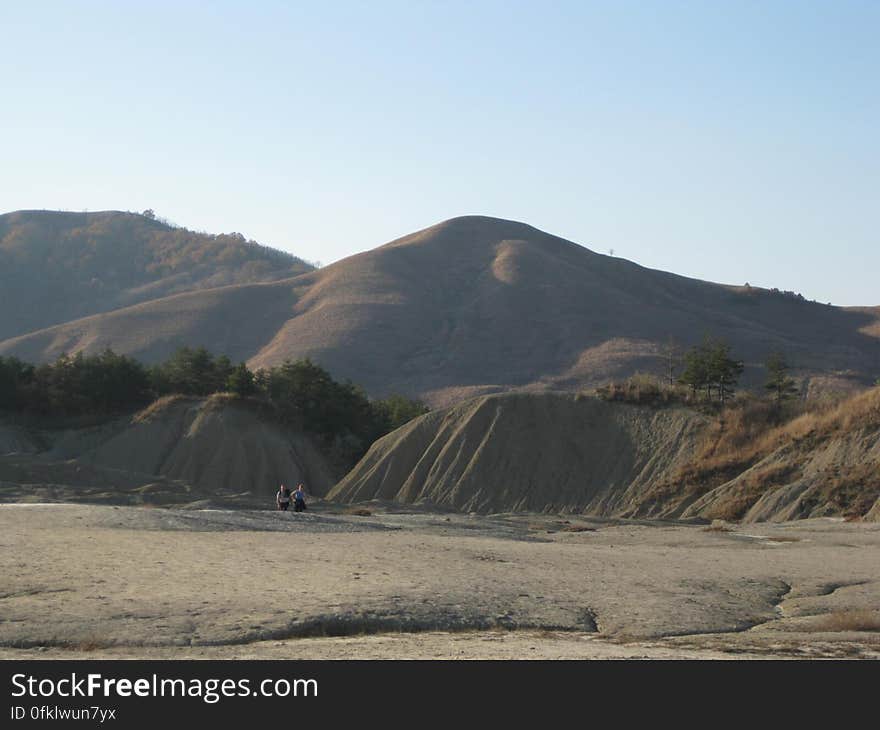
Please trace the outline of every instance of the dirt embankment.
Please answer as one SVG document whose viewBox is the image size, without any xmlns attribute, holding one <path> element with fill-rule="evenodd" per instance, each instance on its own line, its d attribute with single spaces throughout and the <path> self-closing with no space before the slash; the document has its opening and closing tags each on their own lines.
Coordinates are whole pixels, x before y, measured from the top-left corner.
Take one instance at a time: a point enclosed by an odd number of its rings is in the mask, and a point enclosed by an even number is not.
<svg viewBox="0 0 880 730">
<path fill-rule="evenodd" d="M 376 442 L 365 457 L 328 495 L 331 500 L 352 501 L 379 499 L 413 503 L 424 502 L 465 511 L 488 512 L 529 510 L 539 512 L 577 512 L 600 515 L 613 514 L 623 509 L 649 484 L 672 474 L 691 457 L 705 421 L 700 415 L 685 409 L 650 409 L 609 403 L 595 398 L 553 393 L 549 394 L 509 394 L 485 396 L 421 417 Z"/>
<path fill-rule="evenodd" d="M 570 393 L 512 394 L 482 396 L 418 418 L 376 442 L 364 458 L 335 486 L 334 470 L 307 435 L 283 429 L 252 404 L 224 397 L 163 399 L 135 416 L 87 428 L 40 432 L 0 423 L 0 501 L 69 501 L 188 506 L 267 507 L 279 482 L 306 482 L 310 494 L 339 502 L 387 501 L 482 513 L 516 511 L 581 513 L 600 517 L 764 521 L 833 516 L 880 522 L 880 387 L 821 412 L 810 413 L 777 427 L 756 426 L 746 409 L 728 412 L 720 422 L 683 407 L 649 407 L 615 403 Z"/>
<path fill-rule="evenodd" d="M 709 456 L 690 473 L 690 480 L 711 484 L 712 469 L 733 465 L 739 473 L 704 494 L 684 511 L 684 516 L 698 515 L 751 522 L 768 520 L 781 521 L 813 517 L 836 516 L 880 522 L 880 387 L 848 399 L 829 412 L 805 415 L 773 430 L 743 449 Z"/>
<path fill-rule="evenodd" d="M 28 430 L 14 424 L 0 423 L 0 455 L 15 453 L 34 453 L 40 450 L 40 448 L 37 440 Z"/>
<path fill-rule="evenodd" d="M 8 425 L 0 431 L 0 491 L 3 501 L 37 500 L 86 501 L 165 504 L 185 504 L 237 497 L 245 505 L 269 504 L 279 483 L 306 482 L 310 493 L 322 496 L 335 481 L 332 469 L 307 435 L 285 429 L 260 413 L 254 405 L 219 395 L 206 399 L 176 397 L 164 398 L 133 417 L 119 419 L 96 427 L 35 433 Z"/>
<path fill-rule="evenodd" d="M 484 396 L 420 418 L 378 441 L 363 459 L 330 493 L 329 498 L 349 502 L 375 499 L 432 504 L 465 511 L 488 512 L 528 510 L 542 512 L 574 512 L 598 516 L 775 521 L 825 516 L 879 520 L 880 512 L 880 388 L 852 398 L 823 415 L 808 414 L 742 444 L 717 448 L 718 427 L 700 414 L 684 408 L 657 409 L 603 402 L 599 399 L 562 394 L 516 394 Z"/>
</svg>

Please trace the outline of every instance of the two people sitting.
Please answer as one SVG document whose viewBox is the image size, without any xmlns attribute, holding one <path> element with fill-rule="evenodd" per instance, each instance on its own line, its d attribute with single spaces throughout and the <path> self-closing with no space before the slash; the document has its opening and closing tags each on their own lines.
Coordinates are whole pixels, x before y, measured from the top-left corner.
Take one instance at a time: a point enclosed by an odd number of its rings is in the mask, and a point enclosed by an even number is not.
<svg viewBox="0 0 880 730">
<path fill-rule="evenodd" d="M 301 512 L 306 510 L 305 495 L 304 485 L 300 483 L 292 494 L 289 488 L 282 483 L 276 495 L 276 505 L 278 510 L 283 511 L 287 511 L 293 499 L 295 512 Z"/>
</svg>

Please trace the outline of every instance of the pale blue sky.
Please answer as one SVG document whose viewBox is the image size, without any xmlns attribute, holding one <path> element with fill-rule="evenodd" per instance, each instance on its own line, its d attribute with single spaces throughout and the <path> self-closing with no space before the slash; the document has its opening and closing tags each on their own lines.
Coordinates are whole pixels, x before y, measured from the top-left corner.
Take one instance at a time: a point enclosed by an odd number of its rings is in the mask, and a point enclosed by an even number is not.
<svg viewBox="0 0 880 730">
<path fill-rule="evenodd" d="M 477 213 L 521 220 L 604 253 L 609 250 L 644 265 L 711 280 L 795 289 L 810 298 L 842 304 L 880 304 L 880 1 L 776 2 L 421 2 L 53 2 L 0 0 L 0 113 L 0 213 L 23 208 L 156 210 L 159 215 L 196 230 L 233 231 L 325 264 L 452 216 Z"/>
</svg>

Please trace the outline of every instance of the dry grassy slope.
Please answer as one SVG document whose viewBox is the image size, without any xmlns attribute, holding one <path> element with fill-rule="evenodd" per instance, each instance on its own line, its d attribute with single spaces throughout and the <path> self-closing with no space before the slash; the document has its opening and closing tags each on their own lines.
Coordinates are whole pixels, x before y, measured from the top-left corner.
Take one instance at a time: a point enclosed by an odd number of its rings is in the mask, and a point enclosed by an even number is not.
<svg viewBox="0 0 880 730">
<path fill-rule="evenodd" d="M 204 345 L 214 352 L 226 354 L 235 361 L 247 360 L 269 340 L 292 314 L 295 296 L 288 282 L 242 285 L 181 294 L 56 326 L 0 343 L 0 355 L 14 355 L 29 361 L 53 360 L 63 353 L 98 353 L 107 347 L 152 363 L 166 358 L 180 347 Z"/>
<path fill-rule="evenodd" d="M 835 515 L 862 517 L 870 521 L 880 521 L 880 387 L 849 399 L 828 414 L 806 415 L 769 433 L 756 445 L 757 455 L 754 465 L 701 497 L 683 512 L 684 516 L 699 515 L 712 518 L 741 519 L 748 522 L 769 520 L 776 521 Z"/>
<path fill-rule="evenodd" d="M 849 311 L 756 290 L 736 289 L 647 269 L 621 259 L 604 256 L 521 223 L 481 217 L 456 218 L 298 279 L 297 314 L 252 361 L 256 365 L 271 364 L 289 355 L 310 355 L 337 373 L 364 383 L 372 391 L 400 390 L 425 396 L 436 405 L 453 402 L 463 395 L 518 387 L 555 388 L 590 386 L 641 369 L 661 369 L 657 348 L 670 335 L 686 343 L 710 332 L 726 337 L 749 363 L 759 363 L 771 348 L 784 348 L 801 367 L 813 370 L 880 372 L 880 341 L 873 330 L 858 331 L 880 321 L 880 310 Z"/>
<path fill-rule="evenodd" d="M 325 493 L 335 481 L 335 475 L 308 436 L 281 428 L 259 413 L 254 405 L 224 396 L 214 396 L 208 399 L 173 397 L 160 400 L 134 417 L 92 428 L 54 434 L 49 450 L 35 454 L 0 457 L 0 481 L 22 484 L 112 488 L 114 483 L 127 488 L 158 479 L 164 494 L 153 501 L 176 501 L 167 491 L 174 488 L 172 482 L 192 488 L 193 494 L 203 498 L 248 492 L 269 505 L 279 483 L 306 483 L 310 492 L 319 496 Z M 28 444 L 19 434 L 16 442 Z"/>
<path fill-rule="evenodd" d="M 112 211 L 87 213 L 44 211 L 22 211 L 0 215 L 0 290 L 3 294 L 3 311 L 0 317 L 0 341 L 71 320 L 184 292 L 235 284 L 262 282 L 289 278 L 314 268 L 290 254 L 248 242 L 239 234 L 210 235 L 179 228 L 136 214 Z"/>
<path fill-rule="evenodd" d="M 687 344 L 708 332 L 727 338 L 750 366 L 761 362 L 770 349 L 783 348 L 805 372 L 849 373 L 867 383 L 880 372 L 880 309 L 840 309 L 759 290 L 728 287 L 647 269 L 622 259 L 604 256 L 521 223 L 475 216 L 453 219 L 316 271 L 267 287 L 230 287 L 126 309 L 0 343 L 0 352 L 48 360 L 64 350 L 95 349 L 106 345 L 151 360 L 164 356 L 173 344 L 200 344 L 238 359 L 246 356 L 253 367 L 276 364 L 288 357 L 312 357 L 338 378 L 350 378 L 378 396 L 392 391 L 421 396 L 437 407 L 467 396 L 515 388 L 552 389 L 592 386 L 640 370 L 662 370 L 658 349 L 671 335 Z"/>
<path fill-rule="evenodd" d="M 464 511 L 493 512 L 524 510 L 543 512 L 568 511 L 599 515 L 614 514 L 627 506 L 650 484 L 674 472 L 690 458 L 705 420 L 696 413 L 678 408 L 652 410 L 564 393 L 487 395 L 421 417 L 376 442 L 365 457 L 329 494 L 328 498 L 354 502 L 373 499 L 431 503 Z"/>
</svg>

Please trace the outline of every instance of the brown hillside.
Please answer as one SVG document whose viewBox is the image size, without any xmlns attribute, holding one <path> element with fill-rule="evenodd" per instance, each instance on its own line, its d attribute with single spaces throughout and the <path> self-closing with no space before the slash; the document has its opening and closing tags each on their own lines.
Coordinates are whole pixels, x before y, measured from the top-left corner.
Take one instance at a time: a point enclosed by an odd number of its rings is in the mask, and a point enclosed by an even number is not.
<svg viewBox="0 0 880 730">
<path fill-rule="evenodd" d="M 104 312 L 182 292 L 234 284 L 278 280 L 309 271 L 312 267 L 294 256 L 247 241 L 239 234 L 212 235 L 190 231 L 143 215 L 113 211 L 89 213 L 41 211 L 20 211 L 0 216 L 0 287 L 4 307 L 0 320 L 0 340 L 97 313 Z"/>
<path fill-rule="evenodd" d="M 849 399 L 827 412 L 806 414 L 738 448 L 722 446 L 717 452 L 688 466 L 673 484 L 676 490 L 706 492 L 683 512 L 684 516 L 702 515 L 706 517 L 750 521 L 778 521 L 812 517 L 843 515 L 847 517 L 880 520 L 880 388 L 874 388 Z M 734 465 L 735 476 L 709 491 L 705 491 L 714 474 Z"/>
<path fill-rule="evenodd" d="M 170 343 L 200 344 L 236 358 L 247 357 L 253 367 L 275 364 L 288 357 L 312 357 L 338 378 L 350 378 L 378 396 L 396 390 L 441 405 L 475 394 L 512 389 L 554 389 L 592 386 L 639 371 L 663 370 L 662 345 L 670 336 L 687 345 L 710 333 L 728 339 L 747 364 L 746 379 L 756 380 L 759 366 L 770 350 L 783 348 L 805 377 L 823 375 L 826 389 L 845 379 L 864 386 L 880 374 L 880 309 L 842 309 L 803 300 L 795 295 L 709 283 L 645 268 L 625 260 L 602 255 L 521 223 L 476 216 L 453 219 L 335 264 L 267 287 L 230 287 L 121 310 L 0 343 L 0 353 L 50 360 L 64 350 L 95 350 L 105 345 L 152 360 L 167 354 Z"/>
<path fill-rule="evenodd" d="M 171 296 L 108 313 L 96 315 L 0 342 L 0 355 L 15 355 L 28 361 L 54 360 L 63 353 L 98 353 L 107 348 L 150 362 L 164 360 L 180 347 L 204 345 L 216 354 L 226 354 L 235 361 L 247 360 L 264 345 L 291 316 L 296 299 L 289 282 L 232 286 Z"/>
</svg>

